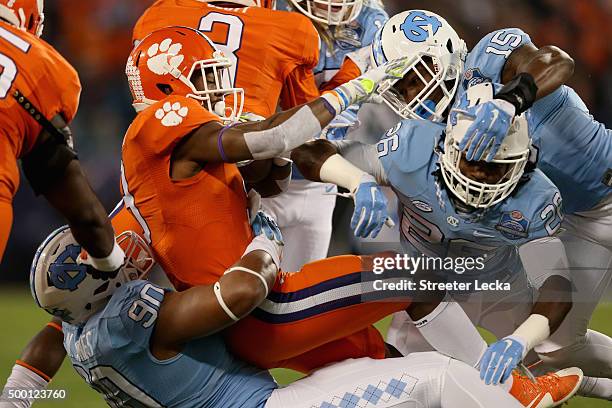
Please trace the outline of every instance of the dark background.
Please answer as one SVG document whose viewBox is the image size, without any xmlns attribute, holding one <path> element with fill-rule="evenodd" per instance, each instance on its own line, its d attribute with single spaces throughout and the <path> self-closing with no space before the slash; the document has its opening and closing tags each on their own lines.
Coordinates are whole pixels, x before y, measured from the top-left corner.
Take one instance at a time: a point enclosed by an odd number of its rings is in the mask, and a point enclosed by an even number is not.
<svg viewBox="0 0 612 408">
<path fill-rule="evenodd" d="M 131 30 L 139 15 L 153 0 L 53 0 L 46 3 L 46 26 L 43 38 L 55 46 L 78 70 L 83 86 L 83 90 L 79 112 L 72 126 L 83 166 L 106 208 L 110 211 L 119 200 L 119 172 L 120 150 L 123 135 L 134 115 L 130 102 L 129 92 L 123 71 L 125 62 L 131 49 Z M 612 124 L 612 0 L 517 0 L 513 1 L 493 0 L 439 0 L 435 1 L 385 0 L 385 4 L 390 15 L 409 8 L 429 9 L 445 17 L 465 40 L 470 48 L 483 36 L 495 29 L 507 27 L 519 27 L 526 31 L 537 45 L 555 44 L 568 52 L 576 60 L 576 72 L 570 83 L 581 96 L 595 117 L 610 128 Z M 49 207 L 42 198 L 35 198 L 24 180 L 14 202 L 15 216 L 12 234 L 0 268 L 0 281 L 26 282 L 30 263 L 36 247 L 52 229 L 62 224 L 62 220 Z M 348 247 L 344 224 L 334 236 L 333 246 L 337 248 Z M 365 123 L 365 129 L 376 129 L 375 124 Z M 346 200 L 340 207 L 346 207 Z"/>
</svg>

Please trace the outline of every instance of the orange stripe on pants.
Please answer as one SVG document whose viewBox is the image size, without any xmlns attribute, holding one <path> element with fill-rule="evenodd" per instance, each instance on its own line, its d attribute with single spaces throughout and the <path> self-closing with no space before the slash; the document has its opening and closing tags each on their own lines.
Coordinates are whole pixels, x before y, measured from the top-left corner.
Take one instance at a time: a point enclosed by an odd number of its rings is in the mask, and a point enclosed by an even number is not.
<svg viewBox="0 0 612 408">
<path fill-rule="evenodd" d="M 287 367 L 313 369 L 313 364 L 305 364 L 303 354 L 314 352 L 309 356 L 318 366 L 349 358 L 367 357 L 381 358 L 381 352 L 384 353 L 384 344 L 381 337 L 373 335 L 369 328 L 374 323 L 388 315 L 406 309 L 411 303 L 407 301 L 373 301 L 344 307 L 287 323 L 268 323 L 250 315 L 226 330 L 226 340 L 232 352 L 242 359 L 263 368 Z M 346 256 L 339 256 L 318 261 L 305 265 L 299 273 L 283 274 L 272 291 L 286 293 L 303 290 L 331 279 L 367 270 L 370 257 Z M 321 352 L 312 351 L 325 345 Z M 345 339 L 335 344 L 330 343 Z M 357 337 L 349 338 L 352 334 Z"/>
</svg>

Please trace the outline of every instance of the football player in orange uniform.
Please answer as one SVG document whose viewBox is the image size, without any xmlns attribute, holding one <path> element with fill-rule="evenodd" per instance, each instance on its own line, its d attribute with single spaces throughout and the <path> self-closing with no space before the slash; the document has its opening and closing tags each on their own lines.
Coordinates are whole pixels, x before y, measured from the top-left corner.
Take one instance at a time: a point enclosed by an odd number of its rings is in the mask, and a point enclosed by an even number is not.
<svg viewBox="0 0 612 408">
<path fill-rule="evenodd" d="M 356 101 L 367 99 L 383 79 L 401 75 L 403 61 L 398 61 L 346 84 L 306 105 L 274 115 L 266 121 L 224 127 L 220 117 L 212 112 L 219 112 L 234 119 L 240 116 L 243 99 L 241 89 L 233 87 L 229 81 L 232 64 L 202 33 L 183 27 L 161 29 L 150 35 L 133 50 L 126 68 L 135 104 L 141 111 L 128 131 L 123 145 L 122 188 L 125 203 L 133 218 L 120 211 L 118 216 L 128 224 L 135 219 L 143 236 L 151 244 L 159 261 L 178 289 L 217 281 L 230 264 L 239 259 L 252 237 L 247 212 L 247 200 L 242 179 L 234 162 L 242 160 L 272 158 L 299 145 L 320 133 L 322 128 L 345 108 Z M 36 337 L 23 354 L 23 359 L 30 367 L 30 377 L 36 376 L 43 387 L 59 367 L 63 354 L 49 333 L 48 342 Z M 378 307 L 376 313 L 363 313 L 368 325 L 393 311 L 402 309 L 406 303 Z M 347 274 L 361 271 L 361 260 L 356 257 L 349 257 L 348 268 L 338 267 L 333 268 Z M 340 338 L 363 327 L 354 328 L 351 323 L 342 330 L 327 333 Z M 294 342 L 296 349 L 307 351 L 309 339 L 305 337 Z M 45 360 L 42 350 L 49 352 L 50 346 L 54 347 L 52 359 Z M 381 358 L 385 353 L 380 347 L 371 352 Z M 326 337 L 318 338 L 310 347 L 325 343 Z M 234 102 L 231 108 L 226 108 L 225 95 Z M 334 323 L 333 316 L 327 315 L 325 322 Z M 295 287 L 287 286 L 285 290 L 296 291 Z M 267 361 L 273 365 L 272 357 L 267 355 Z M 199 261 L 192 263 L 197 252 Z M 285 333 L 291 332 L 287 324 Z M 54 328 L 43 329 L 51 333 Z"/>
<path fill-rule="evenodd" d="M 233 64 L 230 70 L 233 85 L 245 91 L 244 111 L 268 118 L 275 112 L 279 104 L 285 110 L 313 100 L 319 96 L 313 73 L 319 58 L 319 40 L 317 32 L 309 19 L 296 13 L 271 10 L 271 0 L 239 0 L 223 1 L 191 0 L 158 0 L 141 17 L 134 28 L 133 39 L 135 44 L 152 32 L 163 27 L 180 25 L 197 29 L 209 37 L 216 47 L 226 55 Z"/>
<path fill-rule="evenodd" d="M 0 251 L 1 261 L 12 224 L 12 201 L 19 184 L 18 159 L 22 161 L 23 170 L 35 192 L 44 195 L 51 204 L 67 218 L 75 237 L 90 254 L 89 261 L 99 269 L 113 271 L 123 263 L 123 254 L 115 243 L 112 227 L 106 217 L 104 209 L 89 185 L 81 169 L 72 146 L 72 138 L 67 124 L 72 120 L 77 110 L 81 88 L 77 73 L 67 61 L 48 44 L 39 38 L 43 25 L 43 0 L 0 0 L 0 136 Z"/>
</svg>

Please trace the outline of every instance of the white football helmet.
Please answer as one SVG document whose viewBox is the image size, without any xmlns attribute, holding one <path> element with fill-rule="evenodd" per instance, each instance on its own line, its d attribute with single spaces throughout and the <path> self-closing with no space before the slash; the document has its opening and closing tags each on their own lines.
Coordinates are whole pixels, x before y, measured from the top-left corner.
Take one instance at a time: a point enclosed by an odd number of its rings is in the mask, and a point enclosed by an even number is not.
<svg viewBox="0 0 612 408">
<path fill-rule="evenodd" d="M 524 114 L 515 118 L 510 129 L 494 159 L 486 164 L 508 165 L 508 169 L 499 181 L 494 184 L 476 181 L 461 172 L 460 161 L 465 160 L 463 151 L 457 148 L 473 121 L 473 117 L 467 115 L 463 109 L 453 109 L 448 120 L 444 149 L 440 159 L 441 172 L 448 189 L 462 202 L 474 208 L 487 208 L 500 202 L 510 195 L 518 184 L 525 170 L 529 157 L 531 143 L 528 126 L 528 121 Z M 489 101 L 494 98 L 494 87 L 492 83 L 484 83 L 470 87 L 464 96 L 469 103 L 461 108 L 469 107 Z"/>
<path fill-rule="evenodd" d="M 363 0 L 291 0 L 291 2 L 297 10 L 311 19 L 318 22 L 329 25 L 342 25 L 347 24 L 357 18 L 363 6 Z"/>
<path fill-rule="evenodd" d="M 117 242 L 125 251 L 126 261 L 114 278 L 104 279 L 97 279 L 92 276 L 89 265 L 76 262 L 82 249 L 74 239 L 68 226 L 63 226 L 50 234 L 40 246 L 36 252 L 30 271 L 30 285 L 32 294 L 39 307 L 43 308 L 49 313 L 60 318 L 64 321 L 71 324 L 84 324 L 90 316 L 104 308 L 111 296 L 121 285 L 131 281 L 144 278 L 155 264 L 149 247 L 137 234 L 131 231 L 124 232 L 117 237 Z"/>
<path fill-rule="evenodd" d="M 445 111 L 453 100 L 455 93 L 460 82 L 467 50 L 466 44 L 444 18 L 432 12 L 423 10 L 408 10 L 392 17 L 377 33 L 371 47 L 371 58 L 373 66 L 380 66 L 388 61 L 404 57 L 412 58 L 405 74 L 415 73 L 423 87 L 415 97 L 408 101 L 393 87 L 399 80 L 389 80 L 382 83 L 377 91 L 389 107 L 404 119 L 427 119 L 433 121 L 442 121 Z M 441 99 L 436 101 L 430 98 L 435 97 L 438 88 L 441 92 Z M 423 72 L 428 73 L 431 79 L 424 77 Z"/>
</svg>

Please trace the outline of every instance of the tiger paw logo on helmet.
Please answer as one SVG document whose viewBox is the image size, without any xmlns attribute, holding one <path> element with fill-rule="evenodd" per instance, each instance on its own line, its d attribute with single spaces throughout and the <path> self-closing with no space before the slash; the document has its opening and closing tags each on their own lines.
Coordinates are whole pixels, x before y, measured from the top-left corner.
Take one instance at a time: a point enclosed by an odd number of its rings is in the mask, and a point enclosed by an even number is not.
<svg viewBox="0 0 612 408">
<path fill-rule="evenodd" d="M 176 101 L 173 105 L 169 102 L 165 102 L 163 106 L 156 111 L 155 116 L 157 119 L 161 120 L 161 124 L 167 127 L 172 127 L 177 126 L 182 123 L 183 119 L 187 116 L 188 112 L 188 107 L 182 107 L 180 103 Z"/>
<path fill-rule="evenodd" d="M 184 55 L 179 54 L 183 47 L 181 43 L 172 43 L 171 38 L 165 38 L 160 44 L 156 43 L 150 46 L 147 52 L 149 58 L 147 61 L 147 67 L 154 73 L 160 75 L 165 75 L 174 71 L 178 71 L 178 68 L 184 59 Z"/>
</svg>

